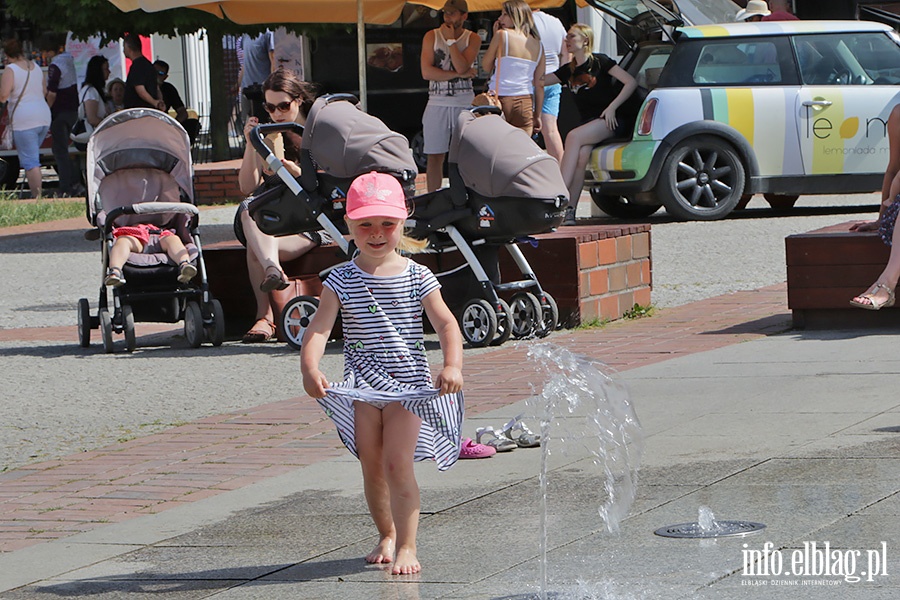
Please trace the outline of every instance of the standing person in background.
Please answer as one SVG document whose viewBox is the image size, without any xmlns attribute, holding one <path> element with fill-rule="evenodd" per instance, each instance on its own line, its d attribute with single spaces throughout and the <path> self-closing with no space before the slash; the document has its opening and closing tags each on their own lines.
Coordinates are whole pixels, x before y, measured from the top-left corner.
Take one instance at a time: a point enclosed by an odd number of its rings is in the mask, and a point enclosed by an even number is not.
<svg viewBox="0 0 900 600">
<path fill-rule="evenodd" d="M 566 45 L 566 30 L 562 23 L 559 19 L 540 10 L 536 9 L 531 13 L 541 41 L 545 59 L 545 73 L 554 73 L 560 65 L 570 61 L 570 55 Z M 544 99 L 541 111 L 541 131 L 547 152 L 558 161 L 562 161 L 563 149 L 563 143 L 558 127 L 558 119 L 562 86 L 558 83 L 544 86 Z"/>
<path fill-rule="evenodd" d="M 265 100 L 262 85 L 268 76 L 276 70 L 276 64 L 274 58 L 275 42 L 273 33 L 268 29 L 254 38 L 246 34 L 242 36 L 241 46 L 243 51 L 243 60 L 239 77 L 242 95 L 241 108 L 242 123 L 246 123 L 249 116 L 255 117 L 262 123 L 269 122 L 268 115 L 263 109 L 263 104 Z"/>
<path fill-rule="evenodd" d="M 563 65 L 554 73 L 546 76 L 546 83 L 561 83 L 568 86 L 573 92 L 581 120 L 581 124 L 569 132 L 566 139 L 560 169 L 570 194 L 570 203 L 566 210 L 565 225 L 575 225 L 575 210 L 583 189 L 585 170 L 593 147 L 601 141 L 614 137 L 625 137 L 632 131 L 641 103 L 634 93 L 637 87 L 635 79 L 608 56 L 592 54 L 593 42 L 593 31 L 587 24 L 575 23 L 567 34 L 567 44 L 572 56 L 571 62 Z"/>
<path fill-rule="evenodd" d="M 59 178 L 59 194 L 65 196 L 80 195 L 85 192 L 80 183 L 77 170 L 69 155 L 70 135 L 77 119 L 79 100 L 74 57 L 64 50 L 64 45 L 56 34 L 46 34 L 42 39 L 41 46 L 42 54 L 51 61 L 47 71 L 47 86 L 46 101 L 51 110 L 51 120 L 50 131 L 52 138 L 52 150 Z"/>
<path fill-rule="evenodd" d="M 161 60 L 157 60 L 152 64 L 156 70 L 158 87 L 165 106 L 163 110 L 167 111 L 171 109 L 175 111 L 175 118 L 185 129 L 189 136 L 190 144 L 193 145 L 199 133 L 201 125 L 199 120 L 190 117 L 177 89 L 172 84 L 167 82 L 169 70 L 169 64 Z"/>
<path fill-rule="evenodd" d="M 12 127 L 14 140 L 20 166 L 25 172 L 31 196 L 35 198 L 41 197 L 42 189 L 39 149 L 49 130 L 51 122 L 50 109 L 45 100 L 46 90 L 46 81 L 40 67 L 24 56 L 20 42 L 14 38 L 4 41 L 3 47 L 6 57 L 6 66 L 0 78 L 0 102 L 9 102 L 10 120 L 8 127 Z"/>
<path fill-rule="evenodd" d="M 738 22 L 757 22 L 762 21 L 764 17 L 769 16 L 770 12 L 767 4 L 765 0 L 749 0 L 747 3 L 745 8 L 740 10 L 736 15 L 735 20 Z"/>
<path fill-rule="evenodd" d="M 800 20 L 791 11 L 791 4 L 790 0 L 769 0 L 768 5 L 771 12 L 769 15 L 763 17 L 761 21 L 777 21 Z"/>
<path fill-rule="evenodd" d="M 141 40 L 137 34 L 129 34 L 124 37 L 123 49 L 125 56 L 132 61 L 126 80 L 124 103 L 124 108 L 152 108 L 164 111 L 165 106 L 158 89 L 156 72 L 153 66 L 147 58 L 143 56 Z"/>
<path fill-rule="evenodd" d="M 544 53 L 533 22 L 531 9 L 524 0 L 508 0 L 502 4 L 501 15 L 494 24 L 494 34 L 481 62 L 484 71 L 493 71 L 489 88 L 496 91 L 501 103 L 504 117 L 510 124 L 523 130 L 530 136 L 541 130 L 541 108 L 543 104 L 545 67 Z"/>
<path fill-rule="evenodd" d="M 429 31 L 424 35 L 421 56 L 421 69 L 423 78 L 429 82 L 429 99 L 422 118 L 424 142 L 423 150 L 427 157 L 426 178 L 427 191 L 431 192 L 441 188 L 444 160 L 449 148 L 451 135 L 460 113 L 471 105 L 474 95 L 472 80 L 476 73 L 473 67 L 481 42 L 478 36 L 463 26 L 469 14 L 466 0 L 447 0 L 443 8 L 443 22 L 440 27 Z"/>
</svg>

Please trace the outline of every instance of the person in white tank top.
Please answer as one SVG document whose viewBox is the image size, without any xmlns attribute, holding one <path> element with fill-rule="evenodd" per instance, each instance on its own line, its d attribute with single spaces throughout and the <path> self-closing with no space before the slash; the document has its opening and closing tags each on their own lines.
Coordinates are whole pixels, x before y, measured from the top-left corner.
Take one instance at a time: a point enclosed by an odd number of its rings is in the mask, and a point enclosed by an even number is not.
<svg viewBox="0 0 900 600">
<path fill-rule="evenodd" d="M 473 67 L 481 42 L 478 36 L 464 27 L 468 14 L 468 7 L 465 0 L 447 0 L 443 8 L 443 24 L 438 28 L 428 31 L 423 38 L 420 66 L 423 78 L 429 82 L 429 100 L 422 117 L 424 144 L 423 150 L 427 157 L 426 172 L 426 185 L 429 193 L 441 188 L 444 160 L 450 144 L 450 138 L 460 112 L 471 106 L 474 95 L 471 79 L 477 74 Z"/>
<path fill-rule="evenodd" d="M 545 63 L 543 50 L 533 21 L 531 9 L 524 0 L 508 0 L 502 4 L 502 14 L 494 24 L 494 34 L 490 44 L 482 59 L 482 68 L 486 71 L 494 70 L 489 88 L 497 91 L 506 120 L 511 124 L 522 129 L 531 136 L 541 130 L 541 107 L 543 103 Z"/>
<path fill-rule="evenodd" d="M 7 65 L 0 79 L 0 102 L 9 102 L 8 109 L 12 117 L 9 125 L 12 129 L 20 166 L 24 169 L 32 197 L 39 197 L 42 192 L 42 180 L 40 166 L 39 148 L 47 134 L 51 120 L 50 109 L 44 97 L 46 92 L 46 82 L 42 70 L 32 61 L 24 57 L 20 42 L 15 39 L 8 39 L 3 45 L 7 58 Z"/>
</svg>

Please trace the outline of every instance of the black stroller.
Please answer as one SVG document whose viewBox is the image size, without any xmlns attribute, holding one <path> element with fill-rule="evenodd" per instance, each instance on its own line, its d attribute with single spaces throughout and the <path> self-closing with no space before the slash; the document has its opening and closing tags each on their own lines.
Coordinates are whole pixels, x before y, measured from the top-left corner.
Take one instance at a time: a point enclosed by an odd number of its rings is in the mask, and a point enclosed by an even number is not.
<svg viewBox="0 0 900 600">
<path fill-rule="evenodd" d="M 124 333 L 126 349 L 130 352 L 136 348 L 135 322 L 154 322 L 175 323 L 184 319 L 184 334 L 190 346 L 198 348 L 206 338 L 216 347 L 224 342 L 225 324 L 221 305 L 209 292 L 198 227 L 199 210 L 194 205 L 193 174 L 189 136 L 176 120 L 159 111 L 148 109 L 128 109 L 109 116 L 100 123 L 90 137 L 87 148 L 87 216 L 101 240 L 102 264 L 98 315 L 91 316 L 89 300 L 79 299 L 78 314 L 79 343 L 83 347 L 90 347 L 90 330 L 100 328 L 104 350 L 109 354 L 114 351 L 113 333 Z M 132 253 L 122 269 L 127 283 L 112 289 L 112 307 L 104 281 L 113 242 L 112 228 L 138 223 L 174 229 L 183 242 L 198 273 L 192 282 L 184 284 L 177 282 L 178 267 L 152 240 L 143 254 Z"/>
<path fill-rule="evenodd" d="M 492 107 L 479 107 L 463 114 L 452 144 L 450 161 L 451 187 L 411 199 L 414 211 L 407 223 L 414 238 L 428 239 L 438 264 L 437 275 L 445 289 L 445 296 L 458 318 L 464 338 L 474 346 L 503 343 L 511 336 L 545 335 L 557 326 L 558 312 L 554 300 L 543 290 L 516 243 L 530 235 L 550 231 L 561 223 L 568 197 L 556 161 L 543 152 L 524 132 L 507 124 Z M 282 235 L 324 229 L 332 235 L 348 259 L 354 251 L 342 234 L 346 191 L 355 177 L 372 170 L 394 174 L 412 197 L 416 170 L 406 138 L 388 129 L 381 121 L 360 111 L 353 96 L 343 95 L 319 98 L 309 113 L 301 147 L 301 179 L 296 182 L 263 142 L 263 133 L 285 129 L 285 124 L 260 126 L 252 144 L 284 183 L 258 195 L 250 205 L 250 213 L 263 233 Z M 291 345 L 298 348 L 306 327 L 318 304 L 317 299 L 303 296 L 293 299 L 282 312 L 282 328 Z M 521 271 L 523 280 L 500 283 L 498 248 L 506 247 Z M 514 291 L 509 304 L 496 293 Z"/>
</svg>

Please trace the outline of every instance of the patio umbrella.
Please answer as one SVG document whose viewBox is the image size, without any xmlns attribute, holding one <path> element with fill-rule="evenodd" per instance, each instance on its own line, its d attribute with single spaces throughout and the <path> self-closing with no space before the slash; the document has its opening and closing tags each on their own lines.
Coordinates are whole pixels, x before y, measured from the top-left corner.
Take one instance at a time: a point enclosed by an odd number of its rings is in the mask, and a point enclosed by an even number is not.
<svg viewBox="0 0 900 600">
<path fill-rule="evenodd" d="M 222 0 L 215 2 L 200 0 L 108 0 L 124 12 L 139 10 L 154 12 L 176 8 L 192 8 L 204 11 L 240 24 L 289 23 L 357 23 L 358 64 L 361 107 L 366 108 L 366 64 L 364 24 L 391 24 L 399 18 L 406 0 Z M 499 10 L 504 0 L 468 0 L 469 12 Z M 534 8 L 560 7 L 566 0 L 530 0 L 528 4 Z M 423 0 L 410 3 L 441 9 L 445 0 Z M 578 0 L 579 5 L 584 5 L 584 0 Z"/>
</svg>

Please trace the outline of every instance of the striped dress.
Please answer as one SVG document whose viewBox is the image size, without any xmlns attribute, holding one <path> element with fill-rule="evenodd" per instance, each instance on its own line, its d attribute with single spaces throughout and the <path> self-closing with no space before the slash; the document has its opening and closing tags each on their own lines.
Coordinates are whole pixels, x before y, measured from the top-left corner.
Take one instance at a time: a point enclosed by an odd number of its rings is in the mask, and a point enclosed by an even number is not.
<svg viewBox="0 0 900 600">
<path fill-rule="evenodd" d="M 441 287 L 430 269 L 408 259 L 406 269 L 398 275 L 383 277 L 367 274 L 352 261 L 334 268 L 323 284 L 336 294 L 341 304 L 344 346 L 344 381 L 332 384 L 326 391 L 326 396 L 318 401 L 335 424 L 342 441 L 353 454 L 358 456 L 355 441 L 353 401 L 365 401 L 381 407 L 386 402 L 398 401 L 408 410 L 422 419 L 415 456 L 416 461 L 434 459 L 441 471 L 450 468 L 459 457 L 461 427 L 464 411 L 463 393 L 440 395 L 433 385 L 424 346 L 422 299 Z"/>
</svg>

